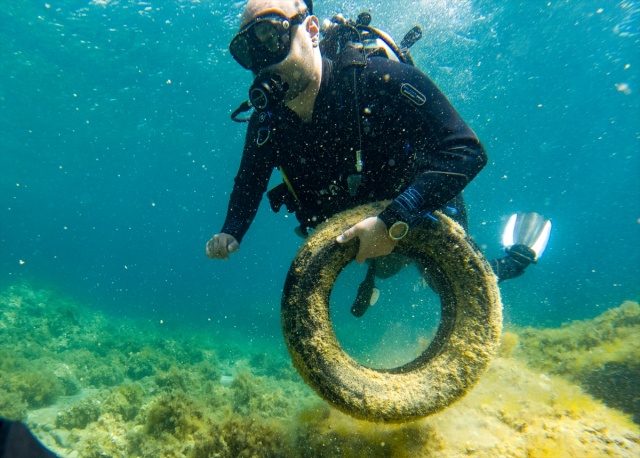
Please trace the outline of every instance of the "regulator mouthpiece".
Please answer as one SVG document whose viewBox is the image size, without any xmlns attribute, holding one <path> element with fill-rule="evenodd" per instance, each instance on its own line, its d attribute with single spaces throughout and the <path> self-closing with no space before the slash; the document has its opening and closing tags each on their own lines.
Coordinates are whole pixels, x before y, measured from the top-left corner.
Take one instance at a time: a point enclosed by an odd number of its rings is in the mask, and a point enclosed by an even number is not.
<svg viewBox="0 0 640 458">
<path fill-rule="evenodd" d="M 272 109 L 279 104 L 283 102 L 289 87 L 288 83 L 282 81 L 279 75 L 269 73 L 256 78 L 249 91 L 249 99 L 254 108 L 259 111 L 267 111 Z"/>
</svg>

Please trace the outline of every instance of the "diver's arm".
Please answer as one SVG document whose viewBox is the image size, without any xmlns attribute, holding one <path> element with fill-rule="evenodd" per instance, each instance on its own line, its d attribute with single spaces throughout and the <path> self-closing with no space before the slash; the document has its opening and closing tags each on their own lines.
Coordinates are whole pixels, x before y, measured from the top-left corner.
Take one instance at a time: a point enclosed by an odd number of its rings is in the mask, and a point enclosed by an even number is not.
<svg viewBox="0 0 640 458">
<path fill-rule="evenodd" d="M 477 163 L 469 167 L 460 167 L 448 169 L 447 164 L 438 170 L 430 169 L 419 174 L 409 187 L 393 200 L 389 206 L 381 213 L 380 217 L 389 227 L 396 221 L 410 222 L 422 217 L 427 213 L 440 208 L 460 193 L 477 174 L 484 164 L 484 151 L 480 145 L 476 150 L 468 147 L 462 147 L 454 149 L 447 149 L 440 151 L 440 155 L 462 155 L 468 157 L 467 161 Z"/>
<path fill-rule="evenodd" d="M 220 233 L 213 236 L 207 244 L 206 249 L 207 257 L 226 259 L 230 253 L 237 251 L 242 240 L 256 215 L 262 196 L 266 190 L 273 167 L 270 161 L 269 146 L 258 147 L 255 141 L 257 124 L 254 117 L 248 128 L 243 154 L 239 170 L 234 181 L 234 186 L 230 198 L 226 218 Z"/>
<path fill-rule="evenodd" d="M 226 218 L 220 233 L 226 233 L 231 235 L 240 243 L 248 230 L 257 212 L 262 196 L 266 190 L 271 172 L 271 168 L 265 165 L 263 170 L 253 165 L 245 164 L 244 156 L 241 165 L 240 170 L 236 176 L 234 186 L 230 198 Z"/>
<path fill-rule="evenodd" d="M 435 84 L 425 75 L 413 66 L 396 66 L 395 74 L 391 66 L 391 78 L 397 78 L 396 87 L 401 88 L 404 83 L 411 84 L 425 99 L 408 97 L 401 91 L 395 98 L 402 106 L 398 109 L 404 114 L 403 118 L 415 123 L 417 117 L 421 128 L 413 131 L 426 138 L 416 138 L 415 143 L 425 145 L 418 158 L 421 172 L 416 175 L 411 184 L 381 213 L 381 218 L 388 226 L 397 220 L 409 222 L 443 206 L 462 191 L 487 163 L 488 159 L 485 151 L 478 138 Z"/>
</svg>

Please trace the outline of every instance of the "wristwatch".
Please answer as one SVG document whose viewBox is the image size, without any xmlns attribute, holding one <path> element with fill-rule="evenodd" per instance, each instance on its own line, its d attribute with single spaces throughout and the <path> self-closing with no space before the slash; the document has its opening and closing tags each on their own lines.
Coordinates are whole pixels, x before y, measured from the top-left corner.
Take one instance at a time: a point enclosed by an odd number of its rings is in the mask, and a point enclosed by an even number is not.
<svg viewBox="0 0 640 458">
<path fill-rule="evenodd" d="M 391 226 L 388 231 L 390 238 L 397 241 L 401 239 L 406 236 L 409 231 L 409 226 L 406 222 L 402 221 L 395 221 Z"/>
<path fill-rule="evenodd" d="M 382 220 L 388 229 L 388 234 L 391 239 L 397 241 L 406 236 L 410 229 L 409 223 L 405 222 L 406 216 L 401 214 L 393 209 L 388 207 L 378 215 L 378 218 Z"/>
</svg>

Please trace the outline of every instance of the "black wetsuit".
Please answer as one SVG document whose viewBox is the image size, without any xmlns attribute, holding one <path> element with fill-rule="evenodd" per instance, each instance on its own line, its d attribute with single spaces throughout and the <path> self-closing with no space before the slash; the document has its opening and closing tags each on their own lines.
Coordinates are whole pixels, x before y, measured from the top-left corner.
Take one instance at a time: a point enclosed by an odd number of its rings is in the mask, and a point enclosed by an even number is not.
<svg viewBox="0 0 640 458">
<path fill-rule="evenodd" d="M 334 214 L 360 204 L 389 199 L 394 201 L 379 215 L 388 226 L 398 220 L 412 222 L 426 213 L 441 208 L 457 196 L 487 163 L 487 156 L 477 137 L 434 83 L 417 68 L 380 57 L 368 58 L 366 67 L 348 66 L 340 67 L 323 58 L 323 73 L 320 90 L 315 102 L 312 122 L 305 123 L 292 111 L 283 105 L 267 114 L 253 113 L 248 127 L 243 156 L 230 200 L 227 216 L 221 232 L 233 235 L 240 243 L 253 220 L 274 168 L 281 168 L 291 185 L 285 189 L 303 229 L 313 227 Z M 357 151 L 361 151 L 361 168 L 359 172 Z"/>
</svg>

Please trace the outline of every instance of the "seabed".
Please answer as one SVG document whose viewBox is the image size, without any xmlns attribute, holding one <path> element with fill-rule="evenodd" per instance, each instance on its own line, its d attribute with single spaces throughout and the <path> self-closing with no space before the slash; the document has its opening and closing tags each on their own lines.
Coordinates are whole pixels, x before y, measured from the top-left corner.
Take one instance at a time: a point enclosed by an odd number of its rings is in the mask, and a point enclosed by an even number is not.
<svg viewBox="0 0 640 458">
<path fill-rule="evenodd" d="M 498 457 L 640 457 L 640 305 L 628 301 L 592 320 L 576 322 L 558 329 L 509 328 L 503 333 L 500 350 L 478 385 L 466 397 L 440 413 L 419 421 L 396 426 L 358 421 L 331 408 L 300 380 L 286 353 L 250 347 L 207 333 L 168 331 L 156 323 L 108 317 L 49 290 L 19 283 L 0 291 L 0 415 L 26 422 L 37 437 L 61 457 Z"/>
</svg>

